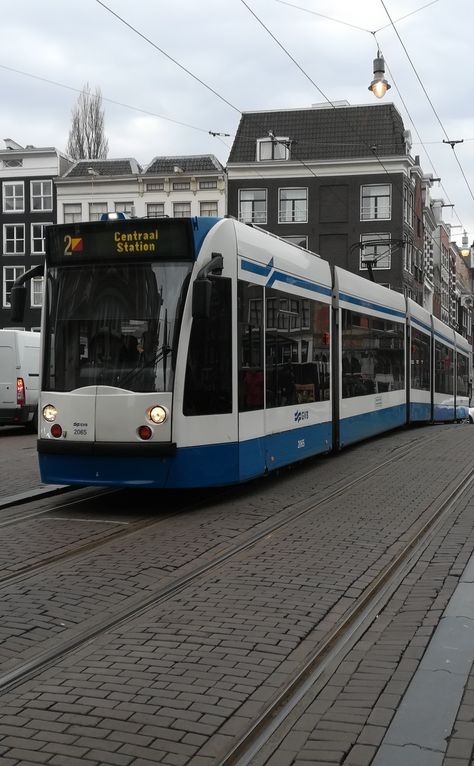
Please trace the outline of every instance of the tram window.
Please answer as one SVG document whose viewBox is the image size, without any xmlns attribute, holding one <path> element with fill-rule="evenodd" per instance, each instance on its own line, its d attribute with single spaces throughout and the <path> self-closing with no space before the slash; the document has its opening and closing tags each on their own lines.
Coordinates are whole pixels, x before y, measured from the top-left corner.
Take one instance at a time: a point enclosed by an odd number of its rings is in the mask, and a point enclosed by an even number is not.
<svg viewBox="0 0 474 766">
<path fill-rule="evenodd" d="M 426 334 L 421 332 L 415 328 L 411 326 L 411 346 L 410 353 L 411 375 L 410 384 L 411 388 L 419 390 L 430 390 L 430 338 Z"/>
<path fill-rule="evenodd" d="M 266 318 L 265 350 L 266 366 L 266 407 L 269 408 L 330 399 L 329 312 L 329 306 L 318 302 L 288 294 L 272 289 L 267 289 L 265 294 Z"/>
<path fill-rule="evenodd" d="M 232 409 L 232 349 L 231 326 L 231 279 L 219 277 L 212 279 L 210 314 L 207 318 L 194 318 L 191 331 L 186 371 L 183 410 L 184 415 L 204 415 L 230 413 Z"/>
<path fill-rule="evenodd" d="M 239 411 L 246 411 L 262 409 L 264 405 L 264 362 L 263 339 L 263 287 L 240 281 L 238 285 L 238 343 L 239 365 Z"/>
<path fill-rule="evenodd" d="M 468 357 L 458 352 L 457 355 L 457 377 L 456 392 L 458 396 L 469 396 L 469 362 Z"/>
<path fill-rule="evenodd" d="M 454 395 L 454 354 L 453 349 L 438 341 L 435 341 L 435 391 L 437 392 Z"/>
<path fill-rule="evenodd" d="M 404 361 L 404 324 L 360 314 L 347 310 L 342 310 L 342 397 L 346 398 L 403 389 L 404 385 L 405 366 Z"/>
</svg>

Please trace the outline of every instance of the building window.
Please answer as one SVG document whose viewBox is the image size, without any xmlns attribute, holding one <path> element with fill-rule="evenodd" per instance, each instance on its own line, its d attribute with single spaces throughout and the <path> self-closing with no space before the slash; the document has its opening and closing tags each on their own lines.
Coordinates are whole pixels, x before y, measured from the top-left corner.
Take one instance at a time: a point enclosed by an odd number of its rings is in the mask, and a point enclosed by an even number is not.
<svg viewBox="0 0 474 766">
<path fill-rule="evenodd" d="M 3 227 L 3 251 L 5 255 L 22 255 L 25 251 L 25 229 L 24 224 L 5 224 Z"/>
<path fill-rule="evenodd" d="M 102 214 L 107 213 L 107 202 L 98 202 L 96 203 L 89 203 L 89 221 L 99 221 Z"/>
<path fill-rule="evenodd" d="M 134 207 L 133 202 L 115 202 L 115 212 L 119 213 L 124 213 L 131 216 L 134 214 Z"/>
<path fill-rule="evenodd" d="M 148 203 L 146 207 L 147 207 L 147 217 L 164 217 L 164 203 Z"/>
<path fill-rule="evenodd" d="M 380 184 L 378 185 L 369 185 L 361 187 L 361 207 L 360 220 L 389 220 L 391 217 L 391 184 Z"/>
<path fill-rule="evenodd" d="M 181 203 L 173 203 L 173 213 L 174 217 L 191 217 L 191 202 L 183 202 Z"/>
<path fill-rule="evenodd" d="M 300 236 L 297 235 L 293 236 L 286 236 L 282 237 L 285 241 L 291 244 L 307 249 L 308 245 L 307 238 L 306 236 Z"/>
<path fill-rule="evenodd" d="M 173 182 L 173 190 L 176 191 L 189 191 L 190 189 L 190 182 Z"/>
<path fill-rule="evenodd" d="M 52 180 L 46 180 L 44 181 L 31 181 L 31 211 L 50 211 L 53 209 L 52 188 Z"/>
<path fill-rule="evenodd" d="M 8 308 L 11 306 L 10 299 L 11 291 L 14 281 L 25 272 L 25 267 L 21 266 L 8 266 L 3 268 L 3 308 Z"/>
<path fill-rule="evenodd" d="M 290 155 L 289 146 L 289 137 L 272 137 L 274 138 L 257 139 L 257 161 L 274 160 L 288 160 Z"/>
<path fill-rule="evenodd" d="M 5 182 L 2 184 L 3 188 L 3 212 L 24 212 L 25 205 L 24 204 L 24 186 L 23 182 L 15 183 Z"/>
<path fill-rule="evenodd" d="M 31 308 L 38 308 L 42 307 L 43 303 L 43 277 L 39 277 L 31 279 Z"/>
<path fill-rule="evenodd" d="M 413 190 L 406 186 L 404 188 L 404 221 L 413 228 L 414 214 L 414 197 Z"/>
<path fill-rule="evenodd" d="M 199 189 L 201 190 L 212 189 L 216 189 L 217 187 L 217 180 L 209 180 L 205 181 L 199 181 Z"/>
<path fill-rule="evenodd" d="M 79 204 L 66 203 L 68 204 L 63 204 L 63 215 L 64 223 L 68 223 L 68 224 L 80 222 L 82 219 L 82 206 L 79 202 Z"/>
<path fill-rule="evenodd" d="M 297 222 L 307 222 L 308 198 L 308 192 L 307 188 L 290 188 L 279 190 L 279 214 L 278 223 Z"/>
<path fill-rule="evenodd" d="M 145 187 L 147 192 L 148 191 L 163 191 L 164 189 L 164 182 L 156 182 L 154 183 L 146 183 Z"/>
<path fill-rule="evenodd" d="M 239 192 L 239 220 L 245 223 L 250 223 L 265 224 L 267 221 L 267 193 L 266 189 L 241 189 Z"/>
<path fill-rule="evenodd" d="M 210 216 L 217 217 L 218 213 L 218 206 L 217 202 L 200 202 L 200 216 Z"/>
<path fill-rule="evenodd" d="M 375 261 L 372 265 L 373 269 L 391 269 L 391 257 L 390 234 L 386 233 L 371 233 L 361 235 L 360 270 L 366 270 L 367 266 L 366 261 Z"/>
<path fill-rule="evenodd" d="M 43 223 L 39 224 L 31 224 L 31 254 L 45 254 L 45 227 L 51 225 L 51 223 Z"/>
<path fill-rule="evenodd" d="M 23 165 L 23 160 L 21 159 L 10 159 L 8 160 L 3 160 L 3 164 L 2 162 L 3 167 L 8 168 L 13 168 L 22 167 Z"/>
</svg>

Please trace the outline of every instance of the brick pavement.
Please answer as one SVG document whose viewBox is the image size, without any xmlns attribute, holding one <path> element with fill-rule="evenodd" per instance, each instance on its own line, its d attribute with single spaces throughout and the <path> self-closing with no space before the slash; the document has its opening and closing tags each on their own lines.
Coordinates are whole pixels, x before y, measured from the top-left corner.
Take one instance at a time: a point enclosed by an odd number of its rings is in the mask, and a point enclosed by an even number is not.
<svg viewBox="0 0 474 766">
<path fill-rule="evenodd" d="M 38 465 L 36 447 L 36 434 L 26 434 L 24 428 L 0 426 L 0 500 L 6 497 L 16 495 L 37 488 L 47 486 L 41 483 Z"/>
<path fill-rule="evenodd" d="M 295 524 L 286 537 L 276 534 L 263 546 L 222 570 L 213 580 L 193 589 L 127 627 L 115 631 L 4 698 L 7 712 L 0 720 L 2 764 L 37 763 L 60 764 L 186 764 L 210 766 L 263 707 L 303 656 L 310 629 L 332 609 L 335 620 L 366 584 L 394 545 L 397 525 L 409 525 L 423 490 L 410 491 L 419 479 L 419 469 L 412 462 L 390 488 L 390 476 L 370 482 L 352 509 L 336 501 L 326 514 L 317 512 L 308 527 Z M 421 561 L 382 616 L 340 667 L 336 675 L 304 714 L 302 727 L 292 729 L 291 748 L 285 747 L 272 755 L 272 764 L 345 763 L 353 765 L 369 764 L 463 569 L 474 543 L 471 505 L 460 510 L 458 520 Z M 440 442 L 427 456 L 426 472 L 431 465 L 430 487 L 436 497 L 455 470 L 444 457 L 455 443 L 464 456 L 474 432 L 439 428 Z M 403 440 L 396 436 L 370 444 L 363 460 L 368 463 L 375 445 L 379 461 L 383 450 L 403 449 Z M 282 507 L 281 493 L 261 492 L 256 504 Z M 299 496 L 301 473 L 280 484 L 293 499 Z M 253 509 L 236 506 L 232 524 L 239 528 Z M 396 497 L 399 516 L 387 519 L 387 497 Z M 452 758 L 463 751 L 464 741 L 455 731 Z M 209 534 L 210 518 L 199 516 L 201 530 Z M 347 463 L 363 454 L 358 448 L 347 454 Z M 460 715 L 468 716 L 471 699 L 468 695 Z M 344 457 L 325 462 L 324 472 Z M 157 562 L 170 542 L 157 551 Z M 156 562 L 147 572 L 156 576 Z M 142 550 L 134 545 L 133 556 Z"/>
</svg>

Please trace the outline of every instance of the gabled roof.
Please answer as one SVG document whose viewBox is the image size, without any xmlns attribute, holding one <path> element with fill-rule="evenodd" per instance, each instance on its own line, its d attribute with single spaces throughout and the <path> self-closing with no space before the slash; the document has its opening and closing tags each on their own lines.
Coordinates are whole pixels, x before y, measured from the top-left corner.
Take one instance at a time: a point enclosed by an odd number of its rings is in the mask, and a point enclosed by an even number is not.
<svg viewBox="0 0 474 766">
<path fill-rule="evenodd" d="M 207 174 L 224 173 L 224 168 L 214 155 L 209 154 L 207 155 L 167 156 L 155 157 L 145 170 L 144 175 L 175 175 L 175 167 L 179 167 L 183 174 Z"/>
<path fill-rule="evenodd" d="M 287 138 L 290 142 L 292 157 L 301 160 L 325 160 L 377 156 L 407 155 L 407 151 L 405 142 L 403 121 L 399 113 L 392 103 L 359 106 L 343 106 L 272 111 L 243 112 L 227 164 L 256 162 L 256 139 L 268 138 L 270 130 L 276 138 Z"/>
<path fill-rule="evenodd" d="M 92 175 L 97 175 L 106 177 L 117 176 L 137 175 L 141 173 L 141 167 L 134 158 L 126 158 L 122 159 L 92 159 L 78 160 L 61 178 L 80 178 L 78 177 L 88 178 Z"/>
</svg>

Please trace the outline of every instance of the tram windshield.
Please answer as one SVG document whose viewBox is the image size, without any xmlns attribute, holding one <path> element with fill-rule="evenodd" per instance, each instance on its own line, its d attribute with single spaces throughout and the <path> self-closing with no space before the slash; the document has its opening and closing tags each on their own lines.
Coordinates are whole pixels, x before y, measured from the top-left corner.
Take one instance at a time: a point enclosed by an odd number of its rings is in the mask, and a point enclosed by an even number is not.
<svg viewBox="0 0 474 766">
<path fill-rule="evenodd" d="M 53 267 L 48 271 L 43 381 L 43 390 L 68 391 L 91 385 L 106 385 L 137 392 L 171 391 L 173 386 L 179 326 L 193 262 L 168 261 L 141 263 L 103 263 Z"/>
</svg>

